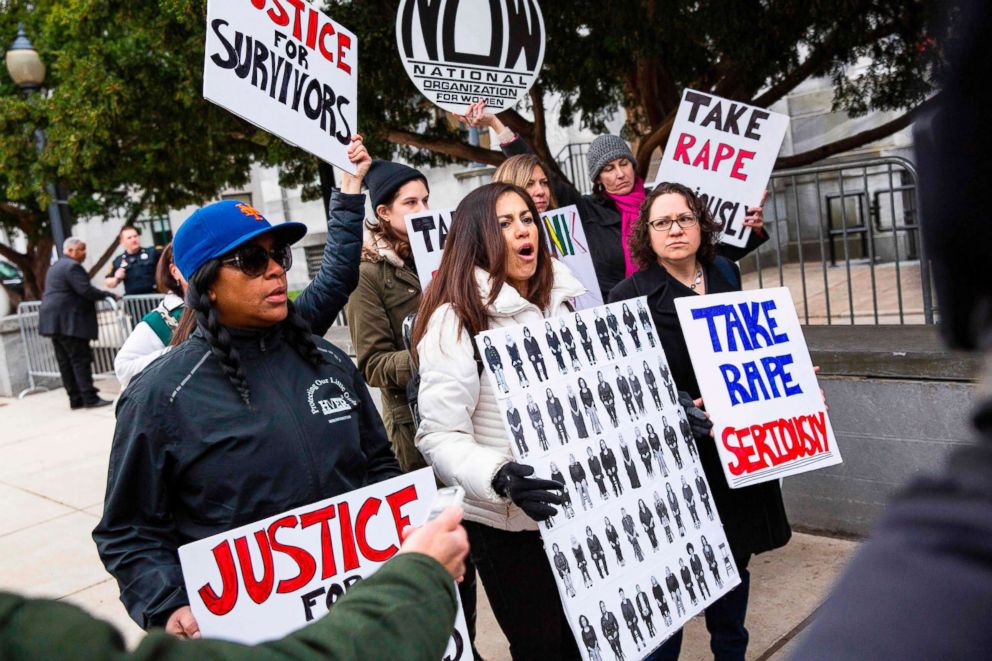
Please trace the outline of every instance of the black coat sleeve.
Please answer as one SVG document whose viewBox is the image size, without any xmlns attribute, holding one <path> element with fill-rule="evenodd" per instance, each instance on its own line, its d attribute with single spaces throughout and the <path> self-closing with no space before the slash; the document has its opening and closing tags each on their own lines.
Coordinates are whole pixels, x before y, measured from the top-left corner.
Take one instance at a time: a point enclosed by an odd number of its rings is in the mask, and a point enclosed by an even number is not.
<svg viewBox="0 0 992 661">
<path fill-rule="evenodd" d="M 352 377 L 353 391 L 360 402 L 358 407 L 360 443 L 367 460 L 367 485 L 402 475 L 401 470 L 386 433 L 380 416 L 374 404 L 365 381 L 356 367 Z"/>
<path fill-rule="evenodd" d="M 117 423 L 111 450 L 103 517 L 93 532 L 99 554 L 108 572 L 116 578 L 121 592 L 121 599 L 132 619 L 144 629 L 163 625 L 175 609 L 188 603 L 178 556 L 178 543 L 170 508 L 170 496 L 167 486 L 168 464 L 166 442 L 167 432 L 161 428 L 154 412 L 155 404 L 147 389 L 134 383 L 121 398 L 117 411 Z"/>
<path fill-rule="evenodd" d="M 69 287 L 78 295 L 92 301 L 97 301 L 113 296 L 112 292 L 101 290 L 91 285 L 89 277 L 87 273 L 81 264 L 76 263 L 66 272 L 66 281 Z"/>
<path fill-rule="evenodd" d="M 362 241 L 365 194 L 347 194 L 336 190 L 332 193 L 327 228 L 327 237 L 320 269 L 312 281 L 295 301 L 295 307 L 316 335 L 323 336 L 346 304 L 351 293 L 358 284 L 360 255 Z"/>
</svg>

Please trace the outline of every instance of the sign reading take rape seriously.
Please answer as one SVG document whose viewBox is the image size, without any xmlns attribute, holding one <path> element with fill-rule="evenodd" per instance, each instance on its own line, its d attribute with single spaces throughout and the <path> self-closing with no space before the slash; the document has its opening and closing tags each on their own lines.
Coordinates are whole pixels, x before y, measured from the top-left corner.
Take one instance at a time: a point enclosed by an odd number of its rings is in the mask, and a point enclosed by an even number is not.
<svg viewBox="0 0 992 661">
<path fill-rule="evenodd" d="M 704 401 L 713 422 L 715 439 L 728 483 L 733 489 L 841 463 L 841 457 L 789 290 L 783 287 L 701 296 L 687 296 L 675 300 L 680 323 Z"/>
<path fill-rule="evenodd" d="M 335 166 L 354 174 L 356 167 L 347 159 L 347 148 L 357 125 L 357 83 L 358 43 L 355 34 L 334 21 L 306 0 L 208 0 L 203 97 Z"/>
<path fill-rule="evenodd" d="M 399 551 L 401 531 L 407 526 L 424 524 L 437 489 L 431 469 L 426 468 L 252 523 L 182 546 L 179 554 L 190 604 L 203 636 L 252 644 L 280 638 L 327 614 L 347 590 L 366 577 Z M 454 630 L 444 657 L 452 661 L 471 656 L 463 613 L 459 607 Z"/>
<path fill-rule="evenodd" d="M 720 242 L 742 247 L 747 243 L 751 229 L 742 225 L 748 207 L 758 206 L 771 174 L 789 123 L 789 116 L 712 95 L 685 89 L 672 131 L 662 158 L 654 185 L 664 182 L 680 183 L 697 192 L 703 199 L 716 221 L 724 226 Z"/>
</svg>

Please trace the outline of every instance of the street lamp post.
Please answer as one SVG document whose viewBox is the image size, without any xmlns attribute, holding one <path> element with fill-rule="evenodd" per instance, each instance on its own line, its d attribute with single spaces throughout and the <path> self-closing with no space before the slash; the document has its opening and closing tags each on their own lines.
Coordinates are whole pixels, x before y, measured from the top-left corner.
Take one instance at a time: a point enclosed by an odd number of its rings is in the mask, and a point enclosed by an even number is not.
<svg viewBox="0 0 992 661">
<path fill-rule="evenodd" d="M 41 89 L 47 69 L 28 38 L 23 25 L 19 25 L 16 38 L 7 51 L 5 57 L 6 66 L 11 79 L 25 95 L 29 95 Z M 49 182 L 45 186 L 49 197 L 48 213 L 52 230 L 52 235 L 57 253 L 61 258 L 63 243 L 66 237 L 63 212 L 56 187 L 53 183 Z M 38 127 L 35 131 L 36 148 L 40 156 L 43 151 L 45 143 L 45 135 Z"/>
</svg>

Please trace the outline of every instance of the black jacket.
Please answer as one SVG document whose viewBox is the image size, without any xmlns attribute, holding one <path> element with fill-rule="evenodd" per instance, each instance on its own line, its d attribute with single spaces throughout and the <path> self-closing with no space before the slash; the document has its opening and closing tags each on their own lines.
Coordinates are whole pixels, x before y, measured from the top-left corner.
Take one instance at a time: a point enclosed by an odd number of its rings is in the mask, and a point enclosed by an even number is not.
<svg viewBox="0 0 992 661">
<path fill-rule="evenodd" d="M 362 377 L 347 355 L 326 341 L 313 337 L 326 362 L 317 367 L 302 359 L 283 337 L 281 325 L 264 331 L 231 331 L 251 390 L 251 411 L 240 399 L 199 330 L 181 346 L 161 357 L 134 379 L 119 400 L 103 517 L 92 534 L 107 570 L 119 581 L 121 598 L 132 618 L 144 628 L 163 625 L 171 611 L 188 603 L 177 553 L 178 546 L 297 507 L 335 496 L 401 474 L 379 417 Z"/>
<path fill-rule="evenodd" d="M 728 486 L 714 442 L 699 442 L 698 446 L 700 459 L 732 551 L 738 564 L 752 555 L 784 546 L 790 540 L 791 532 L 777 480 L 732 490 Z M 638 272 L 618 285 L 610 294 L 609 303 L 645 296 L 677 388 L 686 391 L 695 399 L 700 393 L 674 304 L 675 298 L 696 295 L 694 291 L 674 279 L 657 263 L 649 268 Z M 718 266 L 711 264 L 704 267 L 707 294 L 739 291 L 740 287 L 727 281 Z"/>
<path fill-rule="evenodd" d="M 88 274 L 79 262 L 65 255 L 50 267 L 46 277 L 45 288 L 39 312 L 39 333 L 44 336 L 60 335 L 92 340 L 98 338 L 98 331 L 95 302 L 105 298 L 114 298 L 113 293 L 95 288 L 91 285 Z"/>
</svg>

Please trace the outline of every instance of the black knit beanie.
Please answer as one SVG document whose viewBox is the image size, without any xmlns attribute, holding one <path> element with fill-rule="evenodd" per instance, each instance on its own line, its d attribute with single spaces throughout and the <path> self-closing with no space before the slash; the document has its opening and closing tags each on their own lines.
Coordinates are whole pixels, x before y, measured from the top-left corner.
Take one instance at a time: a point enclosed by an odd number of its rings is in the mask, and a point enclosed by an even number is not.
<svg viewBox="0 0 992 661">
<path fill-rule="evenodd" d="M 372 209 L 374 210 L 381 204 L 387 204 L 390 198 L 403 184 L 415 179 L 422 179 L 427 186 L 426 178 L 422 173 L 415 169 L 402 164 L 381 160 L 374 160 L 369 169 L 364 179 L 369 192 Z"/>
</svg>

